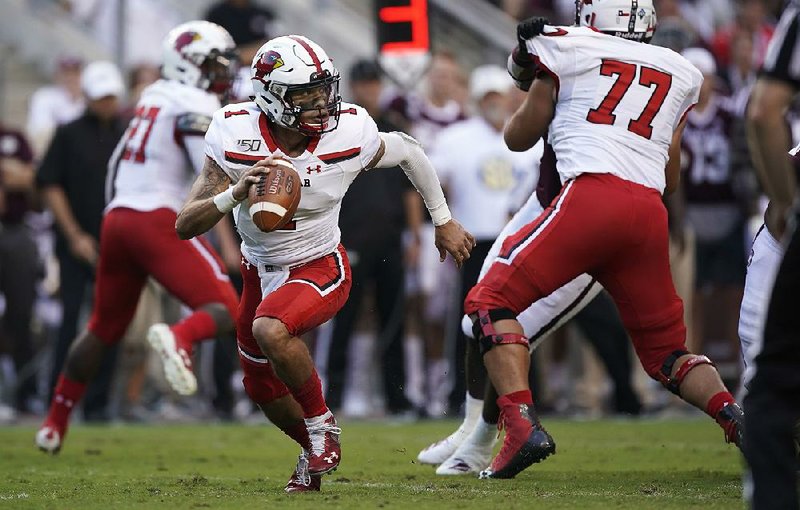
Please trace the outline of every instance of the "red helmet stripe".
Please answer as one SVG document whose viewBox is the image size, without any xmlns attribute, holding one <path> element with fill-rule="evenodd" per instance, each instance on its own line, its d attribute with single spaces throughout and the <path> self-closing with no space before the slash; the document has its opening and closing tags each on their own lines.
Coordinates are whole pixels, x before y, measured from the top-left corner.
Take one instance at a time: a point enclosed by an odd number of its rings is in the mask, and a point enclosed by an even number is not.
<svg viewBox="0 0 800 510">
<path fill-rule="evenodd" d="M 312 48 L 306 41 L 299 37 L 291 36 L 289 37 L 294 40 L 300 44 L 309 54 L 315 66 L 316 66 L 317 72 L 322 72 L 322 68 L 321 63 L 318 57 L 315 52 Z"/>
</svg>

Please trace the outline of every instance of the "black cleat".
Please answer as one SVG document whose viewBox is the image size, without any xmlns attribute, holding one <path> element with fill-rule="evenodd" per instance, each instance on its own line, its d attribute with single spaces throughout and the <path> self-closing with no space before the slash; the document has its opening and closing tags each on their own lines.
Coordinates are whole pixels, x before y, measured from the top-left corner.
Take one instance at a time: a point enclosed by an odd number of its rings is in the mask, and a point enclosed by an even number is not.
<svg viewBox="0 0 800 510">
<path fill-rule="evenodd" d="M 741 451 L 743 447 L 744 427 L 744 413 L 740 406 L 736 403 L 731 403 L 724 406 L 717 415 L 716 420 L 719 425 L 724 429 L 726 443 L 734 443 Z"/>
<path fill-rule="evenodd" d="M 514 478 L 517 474 L 533 464 L 540 462 L 549 456 L 556 453 L 556 445 L 553 439 L 540 423 L 532 406 L 524 404 L 514 404 L 503 406 L 500 401 L 503 414 L 500 422 L 506 430 L 503 446 L 488 468 L 480 472 L 479 479 L 493 478 L 506 479 Z"/>
</svg>

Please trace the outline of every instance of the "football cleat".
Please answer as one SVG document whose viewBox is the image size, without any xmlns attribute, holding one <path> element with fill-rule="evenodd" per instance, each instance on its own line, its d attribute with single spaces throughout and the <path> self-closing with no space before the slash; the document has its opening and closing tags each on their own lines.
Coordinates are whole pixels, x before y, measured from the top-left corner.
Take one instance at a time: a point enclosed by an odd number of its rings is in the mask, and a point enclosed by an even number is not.
<svg viewBox="0 0 800 510">
<path fill-rule="evenodd" d="M 725 439 L 727 443 L 734 443 L 740 450 L 742 449 L 744 433 L 744 413 L 740 406 L 736 403 L 731 403 L 724 406 L 717 415 L 716 420 L 719 425 L 723 428 L 725 435 Z"/>
<path fill-rule="evenodd" d="M 45 423 L 37 432 L 35 438 L 35 445 L 42 451 L 54 455 L 61 450 L 63 434 L 53 425 Z"/>
<path fill-rule="evenodd" d="M 474 427 L 467 428 L 466 423 L 462 423 L 457 430 L 445 438 L 431 444 L 419 453 L 417 459 L 420 463 L 425 464 L 438 465 L 450 458 L 459 446 L 463 443 Z"/>
<path fill-rule="evenodd" d="M 341 458 L 341 451 L 339 437 L 341 430 L 337 425 L 336 421 L 331 412 L 327 410 L 325 414 L 305 420 L 309 438 L 310 448 L 308 458 L 308 470 L 311 475 L 320 475 L 334 471 L 339 465 Z"/>
<path fill-rule="evenodd" d="M 161 359 L 167 381 L 175 391 L 181 395 L 193 395 L 197 389 L 197 380 L 192 370 L 191 347 L 185 347 L 178 345 L 178 341 L 168 325 L 161 323 L 152 325 L 149 329 L 147 335 L 148 342 L 159 355 Z"/>
<path fill-rule="evenodd" d="M 501 406 L 501 416 L 499 424 L 506 432 L 501 450 L 494 459 L 489 467 L 479 473 L 480 479 L 497 478 L 508 479 L 513 478 L 520 472 L 533 464 L 541 461 L 556 452 L 556 446 L 554 440 L 539 422 L 532 405 L 524 404 L 514 404 L 506 401 L 505 405 L 498 401 Z"/>
<path fill-rule="evenodd" d="M 287 484 L 283 490 L 288 493 L 307 492 L 320 491 L 321 485 L 321 475 L 310 475 L 308 468 L 308 454 L 306 450 L 302 450 L 295 469 Z"/>
</svg>

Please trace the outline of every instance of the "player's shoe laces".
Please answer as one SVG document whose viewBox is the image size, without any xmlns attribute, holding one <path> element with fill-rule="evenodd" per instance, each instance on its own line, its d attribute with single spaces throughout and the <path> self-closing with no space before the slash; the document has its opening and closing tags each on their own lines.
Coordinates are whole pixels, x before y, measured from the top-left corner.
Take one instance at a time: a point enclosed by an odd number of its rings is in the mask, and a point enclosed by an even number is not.
<svg viewBox="0 0 800 510">
<path fill-rule="evenodd" d="M 334 471 L 339 465 L 341 458 L 341 451 L 339 437 L 341 430 L 337 425 L 336 421 L 331 412 L 327 411 L 324 415 L 305 419 L 306 426 L 309 436 L 310 448 L 308 458 L 308 470 L 311 475 L 320 475 Z"/>
<path fill-rule="evenodd" d="M 35 443 L 38 448 L 44 452 L 54 455 L 60 451 L 62 444 L 62 439 L 64 435 L 57 427 L 52 424 L 46 422 L 37 432 L 35 438 Z"/>
<path fill-rule="evenodd" d="M 467 428 L 467 424 L 462 422 L 458 429 L 445 438 L 431 444 L 419 453 L 417 459 L 420 463 L 425 464 L 439 465 L 448 459 L 464 441 L 470 433 L 474 427 Z"/>
<path fill-rule="evenodd" d="M 283 490 L 288 493 L 305 492 L 320 491 L 321 483 L 321 475 L 310 475 L 308 468 L 308 454 L 306 450 L 302 450 L 295 469 L 287 484 Z"/>
<path fill-rule="evenodd" d="M 723 428 L 725 435 L 725 439 L 727 443 L 733 443 L 742 450 L 744 431 L 744 413 L 740 406 L 736 403 L 731 403 L 724 406 L 717 415 L 716 420 L 719 425 Z"/>
<path fill-rule="evenodd" d="M 455 451 L 452 455 L 439 465 L 436 471 L 436 475 L 461 475 L 473 473 L 477 474 L 488 466 L 491 460 L 493 448 L 497 441 L 497 435 L 494 431 L 493 425 L 491 435 L 478 433 L 481 427 L 479 424 L 474 430 Z"/>
<path fill-rule="evenodd" d="M 480 472 L 479 478 L 483 479 L 492 478 L 512 478 L 532 464 L 540 462 L 550 455 L 556 453 L 556 446 L 554 441 L 540 423 L 531 404 L 501 404 L 501 414 L 499 426 L 505 428 L 506 433 L 501 450 L 488 468 Z"/>
<path fill-rule="evenodd" d="M 191 349 L 180 345 L 168 325 L 161 323 L 150 327 L 147 334 L 148 341 L 161 358 L 166 378 L 173 389 L 181 395 L 193 395 L 197 389 L 197 380 L 192 370 Z"/>
</svg>

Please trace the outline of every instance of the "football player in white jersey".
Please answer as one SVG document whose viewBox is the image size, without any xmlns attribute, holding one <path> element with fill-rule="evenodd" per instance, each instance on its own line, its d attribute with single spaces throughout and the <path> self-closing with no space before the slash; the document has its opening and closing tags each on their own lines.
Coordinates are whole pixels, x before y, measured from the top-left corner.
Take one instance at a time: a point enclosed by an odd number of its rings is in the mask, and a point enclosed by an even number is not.
<svg viewBox="0 0 800 510">
<path fill-rule="evenodd" d="M 516 317 L 521 311 L 584 272 L 597 279 L 613 297 L 645 372 L 690 403 L 704 410 L 722 426 L 727 441 L 741 445 L 743 414 L 708 358 L 687 352 L 681 300 L 675 292 L 669 269 L 667 222 L 661 195 L 676 188 L 680 167 L 680 139 L 686 113 L 696 101 L 703 75 L 686 60 L 671 50 L 642 44 L 652 37 L 657 20 L 651 0 L 585 0 L 578 5 L 580 27 L 552 27 L 542 18 L 529 19 L 519 25 L 520 46 L 509 61 L 509 70 L 518 81 L 528 80 L 536 67 L 542 72 L 531 85 L 525 101 L 506 127 L 505 138 L 511 150 L 530 149 L 546 131 L 556 153 L 563 189 L 542 215 L 507 238 L 490 270 L 465 299 L 465 311 L 471 318 L 490 379 L 497 391 L 506 435 L 501 450 L 481 478 L 511 478 L 525 468 L 555 453 L 555 443 L 537 419 L 527 378 L 529 365 L 528 341 Z"/>
<path fill-rule="evenodd" d="M 468 258 L 475 240 L 451 217 L 435 171 L 416 140 L 400 133 L 380 133 L 367 111 L 354 104 L 343 104 L 338 93 L 339 74 L 323 49 L 305 37 L 294 35 L 275 38 L 260 48 L 251 66 L 255 101 L 229 105 L 216 112 L 206 135 L 206 164 L 175 224 L 181 238 L 190 238 L 207 231 L 232 209 L 242 240 L 242 270 L 244 286 L 236 332 L 246 392 L 271 420 L 302 447 L 301 457 L 285 491 L 290 492 L 320 490 L 320 476 L 337 468 L 340 461 L 339 428 L 324 399 L 321 384 L 308 350 L 299 336 L 333 317 L 347 298 L 351 282 L 348 260 L 339 240 L 338 216 L 343 194 L 360 172 L 377 167 L 400 166 L 421 194 L 436 227 L 436 242 L 442 261 L 449 252 L 459 266 Z M 300 204 L 291 222 L 280 230 L 264 233 L 254 225 L 245 201 L 249 187 L 279 159 L 288 160 L 299 172 L 302 185 Z"/>
<path fill-rule="evenodd" d="M 109 162 L 107 188 L 109 200 L 102 223 L 93 312 L 86 331 L 73 343 L 56 387 L 48 415 L 36 436 L 36 444 L 44 451 L 56 453 L 62 446 L 71 410 L 81 398 L 107 347 L 120 340 L 134 315 L 141 291 L 148 276 L 152 276 L 194 312 L 174 325 L 156 324 L 148 331 L 148 339 L 162 357 L 168 381 L 182 395 L 196 392 L 196 380 L 191 368 L 192 343 L 233 331 L 237 309 L 237 296 L 218 255 L 204 239 L 179 240 L 174 229 L 177 214 L 203 161 L 203 137 L 211 116 L 220 106 L 219 96 L 226 94 L 236 70 L 233 39 L 222 27 L 205 21 L 193 21 L 175 27 L 164 40 L 162 78 L 145 89 L 137 105 L 135 114 Z"/>
</svg>

